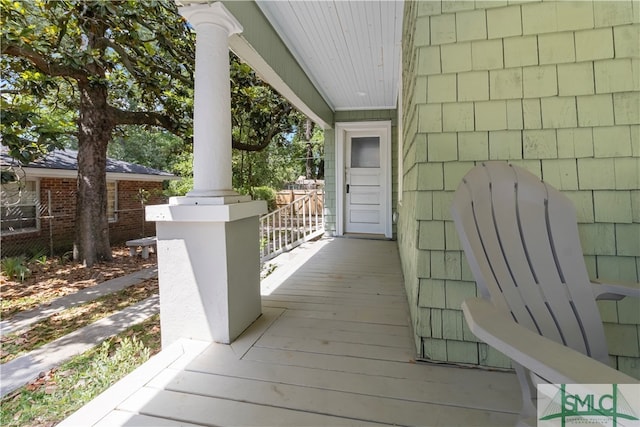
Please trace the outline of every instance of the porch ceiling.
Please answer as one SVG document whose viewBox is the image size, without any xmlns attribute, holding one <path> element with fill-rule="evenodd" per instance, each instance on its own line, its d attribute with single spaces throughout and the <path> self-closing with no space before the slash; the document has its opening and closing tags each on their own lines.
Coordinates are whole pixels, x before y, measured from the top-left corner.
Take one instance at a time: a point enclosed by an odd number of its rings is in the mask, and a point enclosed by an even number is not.
<svg viewBox="0 0 640 427">
<path fill-rule="evenodd" d="M 281 0 L 277 1 L 257 0 L 257 4 L 297 61 L 329 105 L 334 110 L 396 109 L 399 82 L 403 2 L 374 0 L 358 1 L 325 0 L 311 1 Z"/>
</svg>

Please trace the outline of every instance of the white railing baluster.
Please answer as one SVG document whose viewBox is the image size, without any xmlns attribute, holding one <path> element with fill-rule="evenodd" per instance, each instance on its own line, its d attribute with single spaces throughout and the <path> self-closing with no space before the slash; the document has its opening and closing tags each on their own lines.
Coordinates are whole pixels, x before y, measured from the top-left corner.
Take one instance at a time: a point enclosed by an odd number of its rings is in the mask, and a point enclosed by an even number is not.
<svg viewBox="0 0 640 427">
<path fill-rule="evenodd" d="M 306 220 L 307 218 L 307 205 L 308 207 L 307 199 L 304 199 L 303 201 L 303 205 L 302 209 L 303 213 L 303 237 L 306 237 L 308 227 L 307 224 Z"/>
<path fill-rule="evenodd" d="M 275 219 L 275 215 L 270 218 L 272 234 L 271 232 L 272 237 L 269 242 L 271 249 L 271 251 L 276 251 L 275 245 L 276 239 L 276 232 Z"/>
<path fill-rule="evenodd" d="M 282 223 L 282 216 L 280 213 L 277 215 L 278 221 L 278 235 L 277 233 L 278 241 L 278 245 L 277 250 L 279 250 L 283 247 L 282 242 L 282 228 L 283 230 Z"/>
<path fill-rule="evenodd" d="M 259 226 L 261 243 L 261 261 L 265 261 L 293 248 L 324 233 L 324 210 L 319 201 L 324 195 L 316 190 L 307 194 L 303 197 L 293 201 L 287 205 L 261 217 Z"/>
<path fill-rule="evenodd" d="M 296 207 L 296 236 L 297 236 L 296 240 L 300 239 L 300 204 L 303 202 L 299 201 Z"/>
<path fill-rule="evenodd" d="M 263 222 L 259 222 L 260 234 L 260 256 L 263 257 L 265 252 L 264 247 L 266 243 L 263 239 L 264 231 L 264 224 Z"/>
</svg>

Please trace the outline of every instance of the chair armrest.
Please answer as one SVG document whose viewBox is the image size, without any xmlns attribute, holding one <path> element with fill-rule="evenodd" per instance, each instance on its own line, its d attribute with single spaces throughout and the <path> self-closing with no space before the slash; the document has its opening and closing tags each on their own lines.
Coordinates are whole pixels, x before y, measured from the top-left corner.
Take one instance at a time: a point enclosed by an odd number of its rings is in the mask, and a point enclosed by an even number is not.
<svg viewBox="0 0 640 427">
<path fill-rule="evenodd" d="M 640 283 L 610 281 L 604 282 L 600 280 L 591 280 L 592 289 L 597 300 L 620 300 L 627 296 L 638 298 L 640 298 Z"/>
<path fill-rule="evenodd" d="M 479 298 L 466 299 L 462 304 L 462 309 L 466 320 L 471 330 L 477 337 L 523 366 L 551 383 L 562 384 L 635 384 L 639 381 L 629 376 L 568 347 L 540 335 L 518 324 L 512 319 L 496 309 L 489 301 Z"/>
</svg>

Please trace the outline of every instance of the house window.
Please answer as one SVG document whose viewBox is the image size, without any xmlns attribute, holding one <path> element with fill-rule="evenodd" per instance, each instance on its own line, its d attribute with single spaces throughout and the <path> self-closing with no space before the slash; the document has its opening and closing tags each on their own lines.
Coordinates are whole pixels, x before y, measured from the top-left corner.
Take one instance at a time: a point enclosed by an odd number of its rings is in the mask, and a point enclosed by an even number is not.
<svg viewBox="0 0 640 427">
<path fill-rule="evenodd" d="M 37 181 L 23 181 L 7 183 L 1 185 L 0 221 L 2 234 L 8 234 L 35 231 L 39 230 L 40 225 L 39 216 L 39 209 L 40 205 L 39 194 L 39 186 Z"/>
<path fill-rule="evenodd" d="M 117 181 L 107 181 L 107 215 L 109 222 L 116 222 L 117 220 L 118 205 L 117 200 L 118 200 L 117 193 Z"/>
</svg>

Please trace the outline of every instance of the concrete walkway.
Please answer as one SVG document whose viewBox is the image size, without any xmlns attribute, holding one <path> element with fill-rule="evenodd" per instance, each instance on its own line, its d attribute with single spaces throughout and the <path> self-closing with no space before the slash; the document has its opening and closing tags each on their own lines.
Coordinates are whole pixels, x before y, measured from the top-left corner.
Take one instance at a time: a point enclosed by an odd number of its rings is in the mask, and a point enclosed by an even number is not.
<svg viewBox="0 0 640 427">
<path fill-rule="evenodd" d="M 136 324 L 140 323 L 159 312 L 159 296 L 155 295 L 128 307 L 123 310 L 77 330 L 0 366 L 0 398 L 37 378 L 41 372 L 45 372 L 94 347 L 109 338 Z M 2 323 L 1 336 L 23 329 L 36 322 L 65 309 L 89 302 L 103 296 L 120 290 L 157 276 L 157 267 L 152 267 L 129 274 L 54 300 L 51 304 L 21 313 Z"/>
</svg>

